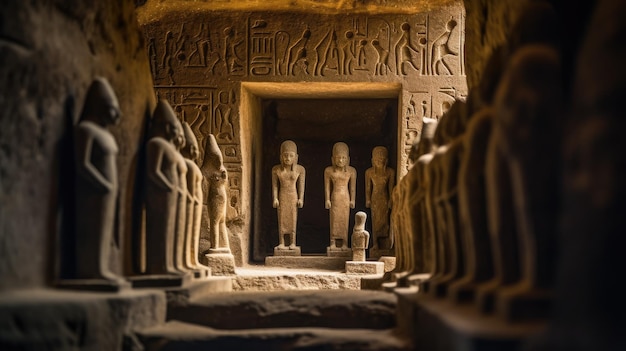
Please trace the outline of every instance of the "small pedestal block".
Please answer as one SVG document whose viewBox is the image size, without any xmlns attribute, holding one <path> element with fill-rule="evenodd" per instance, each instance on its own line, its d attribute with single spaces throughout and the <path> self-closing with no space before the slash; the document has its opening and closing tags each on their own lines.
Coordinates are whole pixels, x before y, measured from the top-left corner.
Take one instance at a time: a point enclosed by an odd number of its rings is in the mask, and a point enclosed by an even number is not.
<svg viewBox="0 0 626 351">
<path fill-rule="evenodd" d="M 214 276 L 222 276 L 235 275 L 235 267 L 234 256 L 230 253 L 209 253 L 204 255 L 204 259 L 201 263 L 209 267 L 210 267 L 211 271 Z"/>
<path fill-rule="evenodd" d="M 301 247 L 299 246 L 292 248 L 285 246 L 284 248 L 274 247 L 274 256 L 301 256 Z"/>
<path fill-rule="evenodd" d="M 384 271 L 386 272 L 390 272 L 395 268 L 396 264 L 396 257 L 392 256 L 382 256 L 378 258 L 378 262 L 383 262 L 384 264 Z"/>
<path fill-rule="evenodd" d="M 347 248 L 345 249 L 334 247 L 327 247 L 327 256 L 330 257 L 352 257 L 352 250 Z"/>
<path fill-rule="evenodd" d="M 347 261 L 345 266 L 347 274 L 360 275 L 380 275 L 384 274 L 384 266 L 385 266 L 383 262 L 373 261 Z"/>
</svg>

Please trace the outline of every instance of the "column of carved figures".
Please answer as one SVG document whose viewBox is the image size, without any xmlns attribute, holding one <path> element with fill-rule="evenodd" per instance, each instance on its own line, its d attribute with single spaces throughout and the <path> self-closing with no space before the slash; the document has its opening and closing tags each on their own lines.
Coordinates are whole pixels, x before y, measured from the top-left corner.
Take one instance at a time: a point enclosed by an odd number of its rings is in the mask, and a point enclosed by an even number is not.
<svg viewBox="0 0 626 351">
<path fill-rule="evenodd" d="M 74 130 L 75 144 L 75 171 L 76 175 L 75 202 L 75 242 L 74 263 L 75 271 L 71 280 L 60 281 L 61 287 L 115 290 L 128 284 L 109 268 L 110 253 L 113 237 L 118 186 L 118 178 L 116 162 L 118 151 L 117 143 L 107 127 L 118 122 L 121 114 L 117 98 L 107 80 L 99 77 L 94 80 L 88 89 L 80 119 Z"/>
<path fill-rule="evenodd" d="M 146 193 L 145 207 L 146 211 L 146 232 L 145 243 L 146 265 L 145 273 L 153 275 L 179 275 L 183 273 L 175 266 L 174 254 L 176 247 L 176 228 L 178 220 L 178 209 L 180 190 L 179 168 L 180 162 L 180 155 L 176 146 L 182 144 L 183 132 L 182 127 L 174 112 L 168 102 L 160 99 L 155 109 L 150 130 L 150 138 L 147 144 Z"/>
<path fill-rule="evenodd" d="M 185 266 L 188 270 L 193 270 L 196 277 L 208 276 L 210 273 L 210 268 L 200 264 L 199 259 L 199 243 L 201 226 L 202 206 L 203 193 L 202 188 L 203 177 L 199 166 L 195 163 L 199 158 L 200 152 L 197 140 L 191 128 L 187 122 L 183 122 L 184 133 L 185 137 L 185 146 L 181 151 L 188 168 L 187 177 L 188 200 L 187 204 L 185 238 L 184 250 Z"/>
<path fill-rule="evenodd" d="M 304 203 L 305 175 L 305 171 L 304 167 L 298 164 L 297 146 L 293 141 L 288 140 L 281 143 L 280 154 L 281 165 L 277 165 L 272 168 L 272 185 L 273 207 L 277 208 L 278 216 L 278 224 L 279 244 L 274 250 L 274 255 L 300 255 L 300 249 L 296 244 L 297 218 L 297 209 L 303 207 Z"/>
<path fill-rule="evenodd" d="M 349 166 L 349 150 L 348 145 L 342 142 L 334 143 L 332 151 L 332 166 L 326 167 L 324 173 L 325 195 L 325 208 L 330 210 L 330 245 L 327 250 L 328 256 L 350 256 L 351 253 L 347 246 L 348 242 L 349 221 L 350 209 L 355 207 L 356 185 L 356 171 L 354 167 Z"/>
<path fill-rule="evenodd" d="M 366 199 L 365 208 L 371 208 L 373 245 L 370 251 L 371 257 L 378 258 L 383 255 L 388 256 L 392 255 L 393 240 L 390 236 L 390 211 L 392 206 L 391 197 L 395 184 L 395 170 L 387 166 L 388 158 L 388 150 L 383 146 L 377 146 L 372 151 L 372 167 L 366 170 L 365 175 L 365 182 L 366 186 L 365 191 Z"/>
<path fill-rule="evenodd" d="M 208 194 L 205 195 L 207 200 L 209 215 L 209 235 L 210 245 L 209 254 L 230 253 L 228 233 L 226 225 L 226 216 L 228 196 L 226 187 L 227 181 L 227 171 L 223 164 L 223 156 L 213 135 L 209 134 L 205 148 L 205 155 L 203 164 L 201 170 L 204 177 L 208 183 Z"/>
</svg>

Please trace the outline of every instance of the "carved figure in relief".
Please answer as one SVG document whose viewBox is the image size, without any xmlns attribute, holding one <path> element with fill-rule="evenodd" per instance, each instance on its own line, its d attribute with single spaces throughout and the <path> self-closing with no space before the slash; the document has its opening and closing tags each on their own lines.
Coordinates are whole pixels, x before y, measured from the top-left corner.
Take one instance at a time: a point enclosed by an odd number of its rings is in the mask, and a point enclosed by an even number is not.
<svg viewBox="0 0 626 351">
<path fill-rule="evenodd" d="M 215 124 L 216 136 L 218 140 L 230 142 L 234 140 L 234 128 L 232 122 L 232 108 L 230 104 L 230 100 L 234 99 L 233 92 L 221 91 L 218 95 L 218 103 L 215 109 Z"/>
<path fill-rule="evenodd" d="M 208 183 L 207 203 L 209 212 L 209 234 L 210 246 L 209 253 L 230 253 L 228 234 L 226 223 L 226 219 L 228 200 L 228 195 L 226 187 L 228 179 L 226 169 L 223 164 L 223 157 L 213 134 L 209 134 L 205 148 L 205 155 L 201 170 Z"/>
<path fill-rule="evenodd" d="M 293 250 L 296 246 L 297 214 L 297 209 L 303 207 L 304 201 L 305 179 L 305 171 L 304 167 L 298 164 L 297 146 L 293 141 L 288 140 L 281 143 L 280 154 L 281 165 L 277 165 L 272 168 L 272 183 L 273 205 L 278 211 L 278 220 L 279 242 L 278 249 L 285 249 L 285 236 L 289 236 L 289 248 Z"/>
<path fill-rule="evenodd" d="M 75 279 L 103 279 L 114 283 L 122 279 L 109 269 L 110 251 L 114 230 L 116 203 L 118 188 L 118 178 L 116 162 L 118 147 L 113 136 L 105 127 L 118 123 L 121 113 L 117 99 L 107 80 L 103 78 L 96 78 L 88 90 L 80 121 L 74 129 L 75 141 L 76 202 L 75 223 L 76 236 L 75 265 Z"/>
<path fill-rule="evenodd" d="M 348 145 L 342 142 L 334 143 L 332 154 L 332 166 L 326 167 L 324 172 L 325 194 L 325 208 L 330 210 L 330 248 L 340 247 L 347 250 L 347 238 L 349 226 L 349 215 L 350 209 L 355 207 L 356 185 L 356 171 L 354 167 L 349 166 L 349 150 Z"/>
<path fill-rule="evenodd" d="M 240 72 L 243 68 L 243 59 L 239 57 L 237 52 L 238 48 L 244 41 L 244 40 L 236 31 L 233 27 L 228 27 L 224 29 L 224 39 L 223 56 L 225 63 L 227 66 L 227 72 L 232 73 Z"/>
<path fill-rule="evenodd" d="M 458 56 L 458 52 L 455 52 L 451 49 L 450 40 L 451 35 L 458 22 L 451 18 L 446 25 L 446 30 L 433 42 L 431 59 L 432 73 L 438 75 L 451 75 L 452 72 L 448 64 L 445 60 L 445 57 L 449 55 Z"/>
<path fill-rule="evenodd" d="M 367 40 L 363 39 L 360 39 L 357 48 L 356 58 L 357 64 L 358 69 L 366 69 L 367 60 L 365 48 L 367 44 Z"/>
<path fill-rule="evenodd" d="M 275 35 L 275 48 L 274 46 L 276 62 L 275 60 L 276 67 L 275 71 L 277 75 L 284 75 L 288 73 L 289 65 L 289 57 L 288 59 L 290 48 L 289 44 L 290 42 L 290 37 L 288 32 L 282 31 L 278 31 Z"/>
<path fill-rule="evenodd" d="M 395 183 L 395 171 L 391 168 L 387 167 L 388 157 L 388 149 L 382 146 L 376 146 L 372 152 L 372 167 L 365 171 L 366 195 L 366 208 L 371 208 L 373 243 L 373 248 L 389 249 L 391 247 L 379 247 L 388 245 L 382 245 L 383 239 L 389 239 L 389 218 L 391 206 L 391 196 Z"/>
<path fill-rule="evenodd" d="M 175 83 L 173 79 L 172 54 L 175 49 L 174 34 L 169 30 L 166 34 L 164 42 L 164 52 L 161 65 L 166 74 L 170 81 L 170 85 L 174 85 Z"/>
<path fill-rule="evenodd" d="M 356 59 L 356 45 L 354 37 L 354 33 L 351 31 L 347 31 L 345 34 L 346 43 L 342 47 L 340 53 L 340 57 L 339 62 L 340 64 L 338 72 L 340 74 L 348 75 L 352 74 L 352 69 L 353 63 Z"/>
<path fill-rule="evenodd" d="M 390 71 L 389 62 L 389 51 L 382 47 L 378 39 L 375 39 L 370 42 L 378 54 L 378 59 L 375 65 L 375 75 L 385 75 Z"/>
<path fill-rule="evenodd" d="M 146 199 L 145 203 L 146 213 L 146 274 L 177 274 L 174 264 L 175 236 L 176 229 L 179 180 L 178 161 L 179 154 L 174 144 L 182 144 L 178 140 L 184 138 L 182 127 L 174 112 L 168 102 L 164 100 L 159 100 L 153 116 L 149 140 L 146 147 L 147 156 L 146 181 Z"/>
<path fill-rule="evenodd" d="M 410 25 L 407 23 L 403 23 L 401 26 L 402 33 L 400 38 L 396 43 L 395 47 L 396 63 L 396 75 L 405 75 L 407 74 L 404 68 L 406 64 L 407 64 L 419 72 L 419 65 L 414 62 L 420 62 L 419 54 L 420 54 L 418 49 L 414 48 L 411 42 L 410 37 Z"/>
<path fill-rule="evenodd" d="M 201 23 L 198 33 L 193 37 L 194 41 L 194 47 L 190 54 L 188 55 L 187 60 L 187 66 L 206 67 L 207 65 L 207 57 L 212 50 L 212 47 L 210 37 L 210 32 L 207 26 L 205 26 L 205 23 Z M 198 58 L 197 64 L 192 64 L 192 60 L 195 60 L 196 55 Z"/>
<path fill-rule="evenodd" d="M 202 184 L 203 178 L 202 173 L 196 162 L 199 158 L 200 152 L 197 140 L 189 124 L 183 123 L 185 139 L 185 147 L 180 151 L 185 159 L 188 168 L 187 177 L 187 188 L 190 195 L 187 210 L 185 246 L 185 264 L 187 268 L 194 269 L 200 268 L 199 257 L 199 245 L 202 204 Z"/>
<path fill-rule="evenodd" d="M 366 250 L 368 249 L 370 236 L 369 232 L 365 230 L 365 225 L 367 216 L 365 212 L 360 211 L 355 214 L 355 222 L 351 238 L 352 246 L 352 260 L 362 262 L 366 261 Z"/>
<path fill-rule="evenodd" d="M 289 48 L 288 52 L 288 56 L 286 62 L 288 62 L 288 70 L 287 74 L 295 75 L 294 70 L 294 66 L 301 60 L 307 60 L 307 49 L 306 47 L 311 36 L 311 32 L 309 28 L 306 28 L 299 39 Z"/>
</svg>

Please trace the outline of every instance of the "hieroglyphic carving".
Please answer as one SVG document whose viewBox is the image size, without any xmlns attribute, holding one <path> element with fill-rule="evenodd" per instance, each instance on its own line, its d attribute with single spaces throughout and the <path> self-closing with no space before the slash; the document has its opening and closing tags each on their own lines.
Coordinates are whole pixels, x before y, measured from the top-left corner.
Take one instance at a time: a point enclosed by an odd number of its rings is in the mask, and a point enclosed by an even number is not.
<svg viewBox="0 0 626 351">
<path fill-rule="evenodd" d="M 460 30 L 458 27 L 458 21 L 452 17 L 446 22 L 444 31 L 433 41 L 431 49 L 431 74 L 436 75 L 452 75 L 458 72 L 459 61 L 458 59 L 460 50 L 453 39 L 453 34 L 458 34 Z"/>
<path fill-rule="evenodd" d="M 224 163 L 227 170 L 229 177 L 229 181 L 228 185 L 229 191 L 229 205 L 236 210 L 237 214 L 241 214 L 242 208 L 241 202 L 242 180 L 242 171 L 240 163 Z"/>
<path fill-rule="evenodd" d="M 394 48 L 396 63 L 395 73 L 398 75 L 407 75 L 406 66 L 412 68 L 416 71 L 420 70 L 419 64 L 421 51 L 412 44 L 411 37 L 411 28 L 409 23 L 405 22 L 400 26 L 401 30 L 401 34 L 399 38 L 396 42 Z"/>
<path fill-rule="evenodd" d="M 220 143 L 231 143 L 235 142 L 235 136 L 233 118 L 233 111 L 236 100 L 235 92 L 231 89 L 229 90 L 223 90 L 218 93 L 215 103 L 213 117 L 214 115 L 214 133 L 216 136 L 216 140 Z"/>
<path fill-rule="evenodd" d="M 257 20 L 249 26 L 250 44 L 250 74 L 262 76 L 269 75 L 273 73 L 275 58 L 274 43 L 275 39 L 271 31 L 268 30 L 266 20 Z"/>
</svg>

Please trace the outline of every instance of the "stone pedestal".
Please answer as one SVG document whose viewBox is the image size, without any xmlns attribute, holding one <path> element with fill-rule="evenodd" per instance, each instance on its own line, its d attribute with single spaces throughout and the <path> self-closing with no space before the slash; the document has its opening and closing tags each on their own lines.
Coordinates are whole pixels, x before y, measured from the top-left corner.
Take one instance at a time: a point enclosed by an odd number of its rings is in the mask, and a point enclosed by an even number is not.
<svg viewBox="0 0 626 351">
<path fill-rule="evenodd" d="M 351 259 L 351 256 L 338 257 L 316 256 L 267 256 L 265 259 L 265 265 L 272 267 L 280 267 L 296 269 L 314 269 L 331 270 L 342 271 L 345 267 L 345 262 Z"/>
<path fill-rule="evenodd" d="M 344 249 L 333 247 L 327 247 L 327 256 L 330 257 L 345 257 L 352 258 L 352 250 L 350 249 Z"/>
<path fill-rule="evenodd" d="M 296 247 L 292 249 L 287 247 L 283 248 L 274 247 L 274 256 L 301 256 L 301 248 L 300 246 L 296 246 Z"/>
<path fill-rule="evenodd" d="M 86 291 L 103 292 L 117 292 L 131 288 L 131 283 L 125 280 L 120 280 L 114 281 L 103 279 L 69 279 L 67 280 L 62 280 L 58 281 L 56 286 L 61 289 L 80 290 Z"/>
<path fill-rule="evenodd" d="M 205 255 L 201 263 L 211 268 L 211 271 L 214 276 L 220 276 L 235 275 L 235 267 L 234 256 L 230 253 L 209 253 Z"/>
<path fill-rule="evenodd" d="M 356 275 L 384 275 L 384 263 L 376 261 L 347 261 L 345 265 L 346 273 Z"/>
<path fill-rule="evenodd" d="M 131 283 L 133 288 L 152 288 L 175 287 L 180 287 L 187 284 L 192 281 L 193 277 L 193 273 L 180 273 L 182 274 L 156 275 L 145 275 L 133 276 L 128 278 Z"/>
<path fill-rule="evenodd" d="M 395 268 L 396 264 L 396 257 L 394 256 L 382 256 L 378 258 L 378 262 L 383 262 L 384 264 L 384 271 L 386 272 L 390 272 Z"/>
</svg>

